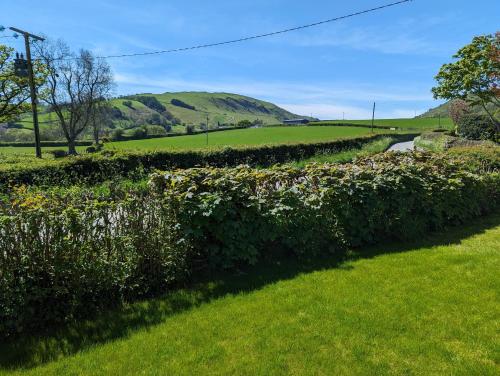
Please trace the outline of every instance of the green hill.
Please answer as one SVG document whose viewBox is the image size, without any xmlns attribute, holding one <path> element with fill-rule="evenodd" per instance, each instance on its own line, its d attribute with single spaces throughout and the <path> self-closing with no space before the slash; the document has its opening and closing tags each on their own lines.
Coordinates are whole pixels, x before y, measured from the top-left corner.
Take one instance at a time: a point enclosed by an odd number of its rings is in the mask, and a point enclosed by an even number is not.
<svg viewBox="0 0 500 376">
<path fill-rule="evenodd" d="M 104 135 L 110 136 L 118 130 L 122 130 L 124 135 L 132 135 L 137 128 L 146 128 L 149 134 L 161 134 L 169 132 L 185 133 L 187 125 L 192 125 L 196 128 L 205 123 L 208 115 L 210 128 L 222 125 L 235 125 L 244 119 L 253 122 L 258 121 L 264 124 L 278 124 L 287 119 L 291 119 L 304 116 L 294 114 L 271 103 L 245 96 L 227 93 L 189 92 L 178 92 L 176 93 L 150 94 L 146 93 L 121 97 L 112 99 L 108 119 L 105 123 L 103 129 Z M 31 114 L 25 114 L 16 121 L 8 125 L 0 134 L 0 141 L 31 141 L 33 137 Z M 63 139 L 57 120 L 57 116 L 46 108 L 40 107 L 40 127 L 43 140 L 52 140 Z M 89 128 L 82 138 L 91 138 L 91 132 Z"/>
<path fill-rule="evenodd" d="M 265 124 L 275 124 L 287 119 L 297 118 L 298 116 L 271 103 L 245 96 L 227 93 L 189 92 L 178 92 L 176 93 L 152 94 L 143 94 L 126 97 L 132 99 L 139 97 L 155 97 L 175 118 L 179 119 L 181 123 L 197 125 L 201 123 L 205 123 L 207 115 L 209 116 L 209 124 L 215 124 L 236 123 L 242 120 L 260 120 Z"/>
<path fill-rule="evenodd" d="M 451 101 L 449 101 L 434 108 L 430 109 L 426 112 L 416 117 L 419 118 L 436 118 L 440 116 L 443 117 L 448 117 L 450 116 L 449 112 Z M 477 114 L 481 114 L 485 115 L 486 113 L 482 107 L 478 106 L 472 107 L 472 112 Z M 487 107 L 492 112 L 496 111 L 493 105 Z"/>
</svg>

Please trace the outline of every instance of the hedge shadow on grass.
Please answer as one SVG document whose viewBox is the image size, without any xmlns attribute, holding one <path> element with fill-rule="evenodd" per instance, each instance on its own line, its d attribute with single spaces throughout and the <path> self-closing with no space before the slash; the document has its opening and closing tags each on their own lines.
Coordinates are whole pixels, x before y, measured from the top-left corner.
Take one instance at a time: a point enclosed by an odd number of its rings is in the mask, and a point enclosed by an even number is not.
<svg viewBox="0 0 500 376">
<path fill-rule="evenodd" d="M 490 229 L 500 225 L 500 213 L 480 219 L 474 224 L 452 228 L 448 231 L 432 234 L 417 241 L 405 242 L 391 242 L 357 250 L 347 255 L 317 258 L 310 260 L 300 260 L 292 257 L 266 260 L 255 266 L 233 273 L 220 273 L 201 277 L 190 285 L 157 298 L 135 303 L 115 310 L 111 310 L 91 320 L 82 321 L 67 325 L 59 329 L 22 338 L 6 343 L 0 344 L 0 370 L 17 370 L 33 368 L 62 357 L 71 355 L 91 347 L 127 337 L 140 330 L 154 330 L 154 326 L 163 322 L 171 316 L 194 308 L 221 297 L 254 291 L 272 283 L 291 279 L 301 274 L 336 268 L 348 271 L 354 268 L 348 261 L 372 258 L 389 253 L 400 253 L 435 246 L 458 244 L 468 237 L 481 234 Z"/>
</svg>

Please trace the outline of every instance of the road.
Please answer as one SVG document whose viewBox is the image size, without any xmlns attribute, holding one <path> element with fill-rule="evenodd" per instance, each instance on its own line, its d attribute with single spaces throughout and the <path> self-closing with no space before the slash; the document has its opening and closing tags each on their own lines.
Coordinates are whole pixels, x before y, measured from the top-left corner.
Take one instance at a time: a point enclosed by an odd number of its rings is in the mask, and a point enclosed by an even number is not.
<svg viewBox="0 0 500 376">
<path fill-rule="evenodd" d="M 389 151 L 399 151 L 403 152 L 410 151 L 414 150 L 414 141 L 409 141 L 407 142 L 397 143 L 391 146 L 388 150 Z"/>
</svg>

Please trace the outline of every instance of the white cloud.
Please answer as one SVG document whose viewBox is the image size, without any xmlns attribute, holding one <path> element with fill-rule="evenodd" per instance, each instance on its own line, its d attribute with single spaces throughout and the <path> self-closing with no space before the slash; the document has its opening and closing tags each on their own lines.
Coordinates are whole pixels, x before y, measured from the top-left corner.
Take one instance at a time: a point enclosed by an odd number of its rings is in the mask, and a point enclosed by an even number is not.
<svg viewBox="0 0 500 376">
<path fill-rule="evenodd" d="M 323 119 L 342 119 L 343 113 L 346 119 L 366 119 L 372 116 L 372 105 L 374 100 L 379 103 L 376 114 L 377 118 L 393 118 L 412 117 L 416 114 L 424 112 L 423 107 L 430 106 L 433 97 L 426 89 L 410 92 L 408 87 L 393 87 L 387 86 L 384 91 L 365 86 L 341 83 L 331 83 L 327 85 L 297 84 L 273 82 L 239 81 L 224 82 L 198 81 L 191 81 L 175 78 L 167 78 L 157 79 L 126 74 L 116 74 L 115 78 L 121 89 L 121 94 L 126 94 L 142 92 L 191 91 L 225 92 L 241 94 L 272 102 L 296 114 L 309 115 Z"/>
<path fill-rule="evenodd" d="M 233 92 L 245 95 L 267 98 L 277 101 L 281 101 L 285 99 L 290 103 L 302 102 L 306 101 L 318 103 L 319 100 L 328 101 L 393 101 L 397 102 L 414 101 L 430 101 L 432 97 L 428 89 L 415 90 L 405 87 L 386 86 L 384 90 L 375 89 L 367 85 L 360 85 L 338 82 L 319 85 L 296 83 L 245 81 L 238 81 L 234 80 L 230 82 L 194 81 L 172 78 L 163 78 L 159 79 L 136 75 L 117 73 L 115 79 L 117 83 L 139 91 L 149 90 L 178 91 L 198 91 Z"/>
</svg>

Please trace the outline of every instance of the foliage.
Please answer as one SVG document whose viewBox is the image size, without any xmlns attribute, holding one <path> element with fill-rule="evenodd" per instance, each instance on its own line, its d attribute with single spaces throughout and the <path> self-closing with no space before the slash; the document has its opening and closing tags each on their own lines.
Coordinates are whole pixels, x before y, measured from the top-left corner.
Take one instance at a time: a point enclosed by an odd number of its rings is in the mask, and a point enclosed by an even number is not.
<svg viewBox="0 0 500 376">
<path fill-rule="evenodd" d="M 145 96 L 139 95 L 141 96 L 134 96 L 128 97 L 131 99 L 139 102 L 143 104 L 149 108 L 160 113 L 163 113 L 167 111 L 166 107 L 155 97 L 153 96 Z"/>
<path fill-rule="evenodd" d="M 237 123 L 238 128 L 239 127 L 250 127 L 254 124 L 249 120 L 242 120 Z"/>
<path fill-rule="evenodd" d="M 497 375 L 498 361 L 497 321 L 500 259 L 500 215 L 477 219 L 471 224 L 424 236 L 413 242 L 399 242 L 366 247 L 344 258 L 323 257 L 306 262 L 292 258 L 271 259 L 235 273 L 219 273 L 178 290 L 103 313 L 88 320 L 82 320 L 39 335 L 25 334 L 17 340 L 0 342 L 0 375 L 89 375 L 101 370 L 108 375 L 160 374 L 166 375 L 308 375 L 312 373 L 324 375 Z"/>
<path fill-rule="evenodd" d="M 462 118 L 466 115 L 470 113 L 470 107 L 466 101 L 459 99 L 454 99 L 450 104 L 449 110 L 449 114 L 455 126 L 458 126 Z"/>
<path fill-rule="evenodd" d="M 100 182 L 120 177 L 135 175 L 137 171 L 151 171 L 155 169 L 182 168 L 188 168 L 207 165 L 222 167 L 243 164 L 265 166 L 297 160 L 301 160 L 322 153 L 334 153 L 344 150 L 360 147 L 365 144 L 384 137 L 382 134 L 376 136 L 337 140 L 329 142 L 324 142 L 304 144 L 284 144 L 259 146 L 239 148 L 229 148 L 206 150 L 160 151 L 121 152 L 111 151 L 104 151 L 100 154 L 78 156 L 55 163 L 51 161 L 42 161 L 35 164 L 30 162 L 15 164 L 0 165 L 0 191 L 2 186 L 26 184 L 38 184 L 51 185 L 89 183 Z M 399 140 L 406 141 L 415 135 L 400 135 L 395 137 Z M 123 130 L 117 129 L 113 137 L 123 137 Z"/>
<path fill-rule="evenodd" d="M 56 115 L 60 126 L 68 143 L 68 154 L 76 154 L 76 140 L 95 119 L 98 112 L 97 107 L 109 96 L 113 86 L 113 76 L 110 65 L 102 58 L 96 58 L 89 50 L 80 50 L 78 54 L 73 54 L 65 43 L 61 41 L 56 42 L 46 41 L 36 45 L 39 60 L 46 66 L 49 73 L 40 95 L 41 99 L 47 103 Z"/>
<path fill-rule="evenodd" d="M 472 42 L 459 50 L 453 57 L 457 59 L 457 61 L 443 65 L 436 77 L 437 82 L 437 86 L 432 89 L 435 98 L 452 99 L 462 99 L 468 101 L 473 105 L 480 104 L 487 113 L 491 120 L 499 126 L 497 120 L 492 112 L 488 110 L 487 104 L 493 104 L 497 109 L 500 108 L 500 102 L 498 90 L 500 83 L 500 60 L 498 57 L 498 51 L 500 48 L 500 34 L 495 35 L 486 35 L 474 37 Z"/>
<path fill-rule="evenodd" d="M 494 124 L 489 117 L 482 115 L 473 115 L 469 114 L 461 117 L 458 123 L 457 132 L 461 137 L 472 140 L 490 140 L 495 141 L 499 135 L 496 131 Z"/>
<path fill-rule="evenodd" d="M 347 248 L 376 243 L 386 239 L 408 239 L 497 210 L 500 203 L 500 175 L 489 170 L 472 170 L 466 158 L 443 155 L 388 153 L 346 165 L 312 164 L 303 169 L 283 167 L 257 171 L 245 166 L 230 169 L 202 168 L 153 174 L 150 184 L 112 184 L 94 189 L 81 188 L 42 190 L 21 188 L 4 197 L 0 209 L 0 305 L 0 333 L 7 335 L 55 324 L 94 313 L 104 307 L 160 293 L 186 280 L 190 274 L 200 270 L 234 269 L 283 252 L 305 258 L 342 252 Z"/>
<path fill-rule="evenodd" d="M 196 107 L 188 104 L 178 99 L 174 98 L 171 100 L 171 104 L 175 106 L 184 108 L 192 110 L 196 110 Z"/>
<path fill-rule="evenodd" d="M 30 97 L 29 81 L 27 77 L 19 77 L 15 75 L 14 62 L 14 49 L 0 44 L 0 123 L 6 122 L 15 118 L 19 115 L 30 110 L 30 104 L 27 102 Z M 35 78 L 35 85 L 38 86 L 43 83 L 47 75 L 46 68 L 36 60 L 33 67 Z"/>
</svg>

